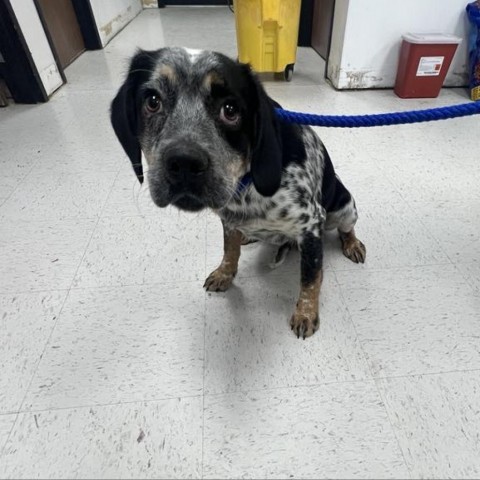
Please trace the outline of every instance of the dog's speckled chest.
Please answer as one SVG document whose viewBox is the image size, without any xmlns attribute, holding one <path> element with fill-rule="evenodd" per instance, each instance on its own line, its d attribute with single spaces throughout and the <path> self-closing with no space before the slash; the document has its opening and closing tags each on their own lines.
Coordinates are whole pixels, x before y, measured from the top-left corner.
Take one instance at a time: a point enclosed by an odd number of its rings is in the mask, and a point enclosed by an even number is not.
<svg viewBox="0 0 480 480">
<path fill-rule="evenodd" d="M 297 241 L 304 231 L 325 219 L 325 213 L 319 202 L 320 185 L 310 178 L 299 174 L 300 167 L 293 165 L 288 167 L 283 176 L 281 187 L 273 197 L 267 198 L 258 194 L 253 186 L 248 187 L 242 194 L 232 199 L 225 208 L 218 212 L 227 227 L 238 229 L 248 238 L 261 240 L 275 244 L 281 244 L 287 241 Z"/>
</svg>

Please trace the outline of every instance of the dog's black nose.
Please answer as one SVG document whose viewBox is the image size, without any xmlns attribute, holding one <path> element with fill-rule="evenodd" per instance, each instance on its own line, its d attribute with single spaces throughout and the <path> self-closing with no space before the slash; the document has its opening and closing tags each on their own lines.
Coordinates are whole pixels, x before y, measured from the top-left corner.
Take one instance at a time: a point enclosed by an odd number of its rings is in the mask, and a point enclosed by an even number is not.
<svg viewBox="0 0 480 480">
<path fill-rule="evenodd" d="M 176 183 L 191 182 L 200 181 L 208 170 L 209 162 L 208 155 L 200 149 L 183 147 L 170 150 L 165 158 L 167 174 L 170 181 Z"/>
</svg>

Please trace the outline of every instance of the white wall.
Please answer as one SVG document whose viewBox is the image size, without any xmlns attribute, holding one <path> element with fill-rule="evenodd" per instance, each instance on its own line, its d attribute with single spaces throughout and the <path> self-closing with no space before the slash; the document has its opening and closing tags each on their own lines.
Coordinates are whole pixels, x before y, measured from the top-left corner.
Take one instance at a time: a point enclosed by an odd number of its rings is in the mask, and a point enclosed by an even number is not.
<svg viewBox="0 0 480 480">
<path fill-rule="evenodd" d="M 49 44 L 35 6 L 33 0 L 10 0 L 13 9 L 21 30 L 33 59 L 44 87 L 48 95 L 52 93 L 62 85 L 63 81 L 59 72 Z"/>
<path fill-rule="evenodd" d="M 402 35 L 409 32 L 416 33 L 443 33 L 454 34 L 465 39 L 458 48 L 445 82 L 445 86 L 463 86 L 467 84 L 467 38 L 468 24 L 465 13 L 465 7 L 469 0 L 403 0 L 399 1 L 373 0 L 337 0 L 334 21 L 331 50 L 327 75 L 335 87 L 340 89 L 357 88 L 394 87 Z"/>
<path fill-rule="evenodd" d="M 142 0 L 91 0 L 91 5 L 103 47 L 142 10 Z"/>
<path fill-rule="evenodd" d="M 345 32 L 347 21 L 347 17 L 349 5 L 349 0 L 336 0 L 335 3 L 330 50 L 328 58 L 328 67 L 327 76 L 336 88 L 338 88 L 338 81 L 340 73 L 340 68 L 342 60 L 342 55 L 344 46 Z"/>
</svg>

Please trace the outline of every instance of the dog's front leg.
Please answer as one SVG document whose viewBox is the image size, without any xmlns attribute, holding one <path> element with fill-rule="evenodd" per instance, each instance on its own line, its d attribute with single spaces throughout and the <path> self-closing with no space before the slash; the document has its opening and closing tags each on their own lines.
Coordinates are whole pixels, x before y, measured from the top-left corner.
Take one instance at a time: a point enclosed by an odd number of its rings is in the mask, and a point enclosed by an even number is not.
<svg viewBox="0 0 480 480">
<path fill-rule="evenodd" d="M 322 236 L 323 226 L 317 228 L 303 234 L 299 242 L 299 246 L 301 254 L 301 288 L 295 312 L 291 318 L 290 323 L 292 329 L 299 339 L 301 337 L 304 339 L 312 335 L 318 330 L 319 324 L 319 297 L 323 274 L 322 270 L 323 260 L 323 245 Z"/>
<path fill-rule="evenodd" d="M 239 230 L 228 228 L 222 221 L 224 236 L 224 255 L 220 266 L 209 275 L 205 282 L 204 287 L 208 291 L 226 291 L 230 286 L 237 272 L 242 242 L 245 239 Z"/>
</svg>

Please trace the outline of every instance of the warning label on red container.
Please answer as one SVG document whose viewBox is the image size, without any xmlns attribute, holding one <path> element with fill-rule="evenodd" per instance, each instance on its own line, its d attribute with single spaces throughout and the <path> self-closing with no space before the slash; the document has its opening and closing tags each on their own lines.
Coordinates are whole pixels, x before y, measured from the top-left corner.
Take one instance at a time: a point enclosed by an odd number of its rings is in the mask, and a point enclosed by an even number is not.
<svg viewBox="0 0 480 480">
<path fill-rule="evenodd" d="M 434 57 L 421 57 L 418 66 L 416 76 L 439 76 L 443 63 L 445 57 L 441 56 L 436 56 Z"/>
</svg>

